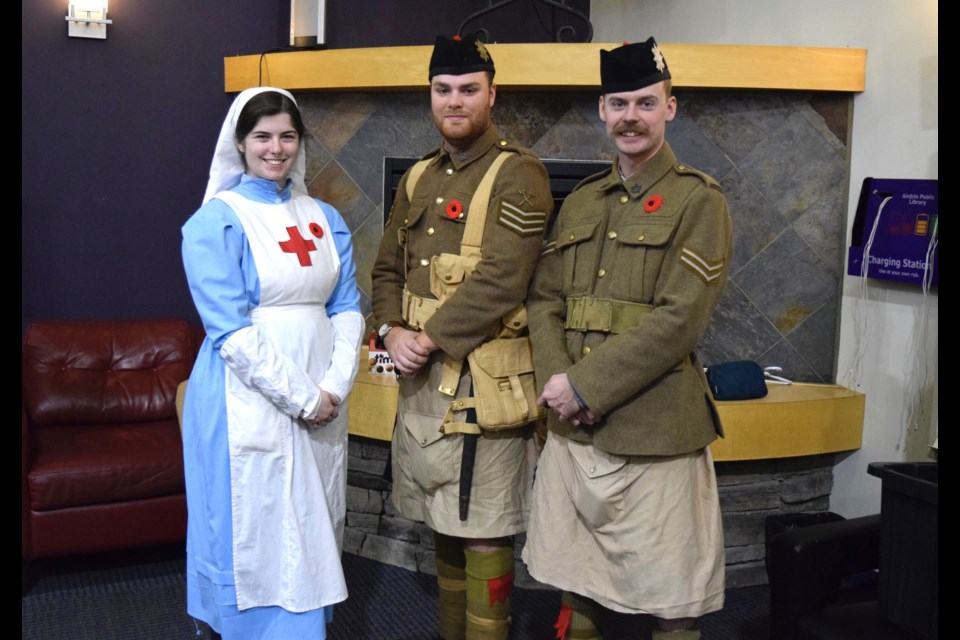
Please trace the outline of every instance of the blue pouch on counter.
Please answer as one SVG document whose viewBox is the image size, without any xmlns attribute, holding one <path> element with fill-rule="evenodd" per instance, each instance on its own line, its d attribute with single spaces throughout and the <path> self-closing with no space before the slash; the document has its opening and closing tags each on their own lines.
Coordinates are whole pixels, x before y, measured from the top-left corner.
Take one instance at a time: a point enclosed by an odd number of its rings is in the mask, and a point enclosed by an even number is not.
<svg viewBox="0 0 960 640">
<path fill-rule="evenodd" d="M 754 399 L 763 397 L 767 395 L 767 388 L 763 369 L 754 361 L 744 360 L 724 363 L 708 367 L 706 374 L 710 389 L 715 399 L 721 401 Z"/>
</svg>

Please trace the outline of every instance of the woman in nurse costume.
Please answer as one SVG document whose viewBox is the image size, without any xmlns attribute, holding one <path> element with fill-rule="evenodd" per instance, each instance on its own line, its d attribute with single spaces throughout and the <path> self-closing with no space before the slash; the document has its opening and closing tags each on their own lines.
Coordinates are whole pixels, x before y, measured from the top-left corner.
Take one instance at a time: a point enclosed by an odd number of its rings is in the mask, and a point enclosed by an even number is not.
<svg viewBox="0 0 960 640">
<path fill-rule="evenodd" d="M 183 225 L 183 259 L 192 297 L 207 332 L 186 391 L 183 436 L 188 509 L 187 571 L 187 611 L 227 639 L 322 639 L 334 604 L 348 597 L 340 559 L 344 521 L 347 435 L 346 400 L 356 374 L 364 320 L 360 310 L 349 231 L 336 209 L 307 195 L 304 180 L 304 126 L 293 96 L 281 89 L 259 88 L 241 92 L 231 106 L 218 141 L 203 206 Z"/>
</svg>

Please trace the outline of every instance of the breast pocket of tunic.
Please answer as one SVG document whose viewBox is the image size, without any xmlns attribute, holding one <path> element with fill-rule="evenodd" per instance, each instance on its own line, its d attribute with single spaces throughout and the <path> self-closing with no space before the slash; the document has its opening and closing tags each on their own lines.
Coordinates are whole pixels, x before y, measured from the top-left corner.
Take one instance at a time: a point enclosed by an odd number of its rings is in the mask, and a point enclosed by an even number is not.
<svg viewBox="0 0 960 640">
<path fill-rule="evenodd" d="M 429 204 L 432 215 L 431 225 L 437 224 L 436 217 L 441 218 L 443 222 L 461 225 L 465 224 L 466 222 L 472 199 L 472 194 L 462 191 L 455 191 L 447 195 L 438 196 Z"/>
<path fill-rule="evenodd" d="M 675 223 L 645 223 L 628 225 L 619 230 L 616 237 L 617 247 L 616 269 L 612 272 L 611 294 L 618 299 L 640 302 L 649 302 L 652 298 L 657 279 L 661 269 L 668 244 L 675 228 Z"/>
<path fill-rule="evenodd" d="M 407 211 L 403 213 L 403 218 L 400 222 L 402 227 L 410 228 L 415 227 L 421 218 L 430 210 L 433 205 L 433 199 L 427 196 L 421 195 L 417 195 L 411 200 Z"/>
<path fill-rule="evenodd" d="M 588 290 L 594 272 L 598 249 L 595 240 L 600 221 L 596 220 L 592 222 L 586 222 L 561 229 L 557 236 L 557 250 L 561 257 L 563 268 L 563 290 L 567 293 L 582 293 Z"/>
</svg>

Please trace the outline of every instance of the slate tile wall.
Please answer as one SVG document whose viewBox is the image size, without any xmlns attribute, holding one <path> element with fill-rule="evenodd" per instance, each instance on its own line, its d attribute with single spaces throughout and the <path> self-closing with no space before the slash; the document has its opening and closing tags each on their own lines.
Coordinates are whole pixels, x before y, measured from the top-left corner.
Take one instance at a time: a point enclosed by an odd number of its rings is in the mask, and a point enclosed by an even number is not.
<svg viewBox="0 0 960 640">
<path fill-rule="evenodd" d="M 799 381 L 834 382 L 839 290 L 843 262 L 848 163 L 849 94 L 759 91 L 678 91 L 678 117 L 667 127 L 667 137 L 680 160 L 710 174 L 723 185 L 734 222 L 735 247 L 730 281 L 699 349 L 705 364 L 753 358 L 762 365 L 782 365 L 786 376 Z M 309 132 L 307 181 L 309 192 L 339 208 L 352 232 L 364 313 L 370 315 L 370 272 L 383 231 L 382 187 L 384 156 L 420 157 L 440 142 L 431 120 L 427 92 L 410 93 L 303 93 L 298 96 Z M 584 92 L 499 92 L 493 118 L 503 135 L 529 147 L 544 159 L 612 159 L 612 151 L 597 113 L 597 95 Z"/>
</svg>

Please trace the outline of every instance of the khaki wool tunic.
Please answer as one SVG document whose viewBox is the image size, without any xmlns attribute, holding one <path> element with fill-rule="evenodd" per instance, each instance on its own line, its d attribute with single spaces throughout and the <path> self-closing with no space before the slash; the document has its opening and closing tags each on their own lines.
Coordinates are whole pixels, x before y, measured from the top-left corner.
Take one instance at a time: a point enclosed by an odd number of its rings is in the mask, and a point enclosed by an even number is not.
<svg viewBox="0 0 960 640">
<path fill-rule="evenodd" d="M 443 253 L 458 254 L 473 194 L 494 159 L 504 150 L 516 153 L 501 166 L 489 201 L 480 258 L 474 273 L 466 278 L 423 328 L 439 348 L 417 376 L 401 378 L 398 415 L 393 442 L 393 503 L 405 517 L 425 521 L 432 529 L 448 535 L 478 538 L 511 535 L 526 529 L 536 449 L 529 428 L 482 434 L 478 444 L 468 520 L 460 522 L 458 503 L 462 434 L 443 435 L 438 429 L 451 398 L 438 392 L 440 370 L 444 353 L 463 361 L 474 348 L 498 335 L 502 318 L 523 302 L 542 246 L 542 237 L 552 212 L 553 201 L 546 172 L 539 160 L 525 149 L 501 138 L 492 126 L 464 151 L 449 153 L 444 147 L 426 157 L 434 158 L 417 182 L 412 198 L 405 193 L 409 173 L 401 179 L 372 274 L 373 290 L 372 303 L 377 325 L 387 322 L 403 323 L 401 300 L 404 287 L 417 296 L 430 299 L 430 260 Z M 470 385 L 466 365 L 457 396 L 469 395 Z"/>
<path fill-rule="evenodd" d="M 584 181 L 565 201 L 532 282 L 528 310 L 538 384 L 542 387 L 554 374 L 565 372 L 585 404 L 601 418 L 597 424 L 576 427 L 549 414 L 549 438 L 537 474 L 534 505 L 524 557 L 534 578 L 591 598 L 612 609 L 629 613 L 648 613 L 666 618 L 696 616 L 720 608 L 723 601 L 723 543 L 715 476 L 706 446 L 722 431 L 701 366 L 693 352 L 723 291 L 732 253 L 731 220 L 720 188 L 713 179 L 678 162 L 667 143 L 634 175 L 621 180 L 618 166 Z M 612 332 L 570 327 L 568 301 L 585 297 L 650 306 L 627 326 Z"/>
</svg>

